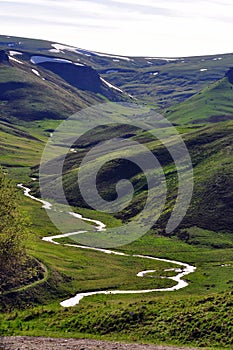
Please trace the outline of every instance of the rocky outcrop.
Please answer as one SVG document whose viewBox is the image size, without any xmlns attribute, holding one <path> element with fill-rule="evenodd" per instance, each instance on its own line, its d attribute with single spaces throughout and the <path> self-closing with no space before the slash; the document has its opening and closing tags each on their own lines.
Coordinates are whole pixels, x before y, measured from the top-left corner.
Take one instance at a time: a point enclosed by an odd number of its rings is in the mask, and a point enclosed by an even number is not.
<svg viewBox="0 0 233 350">
<path fill-rule="evenodd" d="M 229 67 L 231 68 L 226 72 L 226 76 L 231 84 L 233 84 L 233 67 Z"/>
<path fill-rule="evenodd" d="M 100 92 L 102 83 L 101 82 L 100 77 L 96 70 L 95 70 L 89 66 L 82 65 L 78 65 L 64 62 L 65 63 L 57 62 L 44 62 L 37 65 L 49 70 L 58 75 L 71 85 L 83 90 L 95 92 Z"/>
<path fill-rule="evenodd" d="M 4 50 L 0 50 L 0 65 L 1 63 L 10 64 L 9 62 L 9 58 L 5 51 Z"/>
</svg>

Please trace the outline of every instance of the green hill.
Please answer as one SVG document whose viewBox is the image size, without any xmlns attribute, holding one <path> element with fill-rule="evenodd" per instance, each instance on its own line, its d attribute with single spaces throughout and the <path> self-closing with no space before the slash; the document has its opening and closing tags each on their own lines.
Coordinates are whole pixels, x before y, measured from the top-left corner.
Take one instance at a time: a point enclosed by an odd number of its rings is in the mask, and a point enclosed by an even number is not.
<svg viewBox="0 0 233 350">
<path fill-rule="evenodd" d="M 122 100 L 132 101 L 124 91 L 134 95 L 139 106 L 157 106 L 161 111 L 169 109 L 166 114 L 177 127 L 189 150 L 194 170 L 194 191 L 192 201 L 184 220 L 174 232 L 167 234 L 165 229 L 177 196 L 178 181 L 175 165 L 167 149 L 151 134 L 133 125 L 129 126 L 119 124 L 99 127 L 85 133 L 67 154 L 63 169 L 63 185 L 68 200 L 74 210 L 89 218 L 103 221 L 109 227 L 117 227 L 134 219 L 144 206 L 147 195 L 147 185 L 145 177 L 139 167 L 119 158 L 105 163 L 98 173 L 97 187 L 103 198 L 110 201 L 116 198 L 116 185 L 122 178 L 130 180 L 134 187 L 134 195 L 129 207 L 114 215 L 91 210 L 81 196 L 77 176 L 82 158 L 99 142 L 118 137 L 143 144 L 158 158 L 166 177 L 167 192 L 165 208 L 158 222 L 145 235 L 131 243 L 119 248 L 119 255 L 107 254 L 97 251 L 62 245 L 75 242 L 65 238 L 58 245 L 43 241 L 42 237 L 60 234 L 40 204 L 20 193 L 22 213 L 27 213 L 31 220 L 30 237 L 27 248 L 30 255 L 41 263 L 40 279 L 23 286 L 15 286 L 0 295 L 0 335 L 36 335 L 103 338 L 142 342 L 184 344 L 230 349 L 232 344 L 232 326 L 233 222 L 233 130 L 232 83 L 231 74 L 223 77 L 231 64 L 233 54 L 172 59 L 160 58 L 112 56 L 44 41 L 0 36 L 0 46 L 4 51 L 0 56 L 0 143 L 1 163 L 8 172 L 15 184 L 22 182 L 32 188 L 34 194 L 39 196 L 38 169 L 42 152 L 50 134 L 65 118 L 81 109 L 101 102 Z M 129 256 L 121 256 L 122 252 L 182 261 L 197 266 L 195 273 L 186 276 L 187 287 L 178 291 L 133 295 L 94 295 L 84 299 L 76 308 L 64 309 L 58 303 L 80 292 L 169 286 L 175 282 L 161 277 L 173 275 L 170 264 Z M 72 63 L 32 63 L 34 56 L 50 59 L 70 60 Z M 47 188 L 47 197 L 52 192 L 57 194 L 56 200 L 60 202 L 57 179 L 53 177 Z M 168 128 L 160 128 L 163 135 L 173 146 L 177 142 L 170 137 Z M 137 272 L 152 269 L 156 270 L 153 276 L 137 277 Z M 127 149 L 129 155 L 138 157 L 137 148 Z M 111 112 L 107 115 L 111 122 L 116 122 L 116 116 Z M 74 71 L 80 79 L 88 78 L 83 82 L 77 81 Z M 84 122 L 88 124 L 90 116 L 86 115 Z M 105 155 L 100 154 L 100 160 L 105 160 Z M 66 72 L 67 64 L 78 66 L 70 67 Z"/>
<path fill-rule="evenodd" d="M 233 121 L 209 125 L 194 129 L 190 128 L 188 133 L 184 133 L 183 137 L 189 151 L 194 169 L 194 176 L 195 184 L 193 198 L 188 212 L 180 228 L 181 230 L 195 226 L 212 231 L 233 232 L 233 211 L 231 203 L 233 202 L 233 157 L 232 153 L 233 145 L 232 137 L 233 127 Z M 138 130 L 119 128 L 106 128 L 104 134 L 100 132 L 85 135 L 84 142 L 74 146 L 79 151 L 67 155 L 64 166 L 63 181 L 66 197 L 71 205 L 89 208 L 83 200 L 79 188 L 77 174 L 80 163 L 85 155 L 92 147 L 96 140 L 102 141 L 108 137 L 117 137 L 117 134 L 135 141 L 141 142 L 153 152 L 162 165 L 167 178 L 168 194 L 166 207 L 159 224 L 153 229 L 165 230 L 167 220 L 172 211 L 177 190 L 177 181 L 175 168 L 172 159 L 164 147 L 155 140 L 151 139 L 147 134 L 143 134 Z M 97 186 L 100 192 L 105 199 L 112 201 L 116 196 L 115 185 L 122 178 L 129 179 L 134 186 L 135 194 L 130 206 L 116 216 L 124 221 L 132 219 L 142 210 L 147 196 L 147 184 L 143 172 L 132 164 L 125 161 L 115 160 L 106 164 L 98 173 Z M 60 198 L 57 186 L 57 176 L 54 181 L 50 180 L 45 191 L 59 202 Z M 137 158 L 137 154 L 132 150 L 131 155 Z M 104 159 L 105 156 L 98 155 L 98 160 Z"/>
<path fill-rule="evenodd" d="M 22 60 L 13 61 L 10 59 L 8 64 L 2 62 L 0 65 L 0 87 L 1 109 L 1 120 L 16 122 L 16 120 L 25 121 L 31 121 L 47 119 L 55 119 L 60 120 L 65 118 L 81 109 L 93 104 L 106 101 L 104 94 L 104 89 L 102 95 L 86 90 L 81 90 L 69 84 L 56 74 L 42 68 L 35 67 L 31 64 Z M 111 97 L 110 92 L 108 97 Z M 106 88 L 106 94 L 108 92 Z"/>
<path fill-rule="evenodd" d="M 168 110 L 166 116 L 173 122 L 179 124 L 201 123 L 212 122 L 214 123 L 219 122 L 226 120 L 233 119 L 233 106 L 232 102 L 233 98 L 233 83 L 226 77 L 212 84 L 197 94 L 188 99 L 184 102 L 173 107 Z"/>
</svg>

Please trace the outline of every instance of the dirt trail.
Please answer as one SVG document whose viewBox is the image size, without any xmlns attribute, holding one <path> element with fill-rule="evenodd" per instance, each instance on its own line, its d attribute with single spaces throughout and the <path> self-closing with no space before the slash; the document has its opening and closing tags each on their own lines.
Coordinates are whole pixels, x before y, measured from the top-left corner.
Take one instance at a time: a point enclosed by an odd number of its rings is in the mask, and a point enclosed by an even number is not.
<svg viewBox="0 0 233 350">
<path fill-rule="evenodd" d="M 0 350 L 197 350 L 197 348 L 172 347 L 166 346 L 145 345 L 133 344 L 127 344 L 115 342 L 105 342 L 93 340 L 79 339 L 60 339 L 54 338 L 32 337 L 2 337 L 0 340 Z"/>
</svg>

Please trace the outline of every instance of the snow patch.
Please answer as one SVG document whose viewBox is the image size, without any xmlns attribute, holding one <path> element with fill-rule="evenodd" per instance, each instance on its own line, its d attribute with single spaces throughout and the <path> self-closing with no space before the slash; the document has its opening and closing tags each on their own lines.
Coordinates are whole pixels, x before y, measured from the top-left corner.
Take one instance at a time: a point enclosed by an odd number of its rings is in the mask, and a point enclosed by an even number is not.
<svg viewBox="0 0 233 350">
<path fill-rule="evenodd" d="M 174 62 L 182 60 L 179 58 L 172 58 L 158 57 L 148 57 L 145 59 L 152 60 L 161 60 L 169 62 Z"/>
<path fill-rule="evenodd" d="M 133 61 L 134 61 L 133 59 L 123 56 L 119 56 L 107 54 L 97 53 L 98 52 L 93 52 L 93 54 L 97 56 L 104 57 L 114 58 L 114 60 L 116 59 L 120 60 Z"/>
<path fill-rule="evenodd" d="M 18 55 L 22 55 L 22 53 L 17 51 L 9 51 L 9 55 L 12 56 Z"/>
<path fill-rule="evenodd" d="M 41 77 L 40 73 L 36 70 L 34 69 L 32 69 L 32 72 L 39 77 Z"/>
<path fill-rule="evenodd" d="M 45 81 L 45 77 L 44 79 L 37 70 L 33 69 L 32 70 L 32 71 L 35 75 L 39 77 L 44 81 Z"/>
<path fill-rule="evenodd" d="M 209 70 L 205 68 L 202 69 L 200 69 L 200 72 L 203 72 Z"/>
<path fill-rule="evenodd" d="M 106 70 L 106 74 L 114 73 L 118 73 L 120 71 L 118 70 L 112 69 L 107 71 Z"/>
<path fill-rule="evenodd" d="M 222 60 L 222 57 L 217 57 L 213 59 L 213 61 Z"/>
<path fill-rule="evenodd" d="M 65 45 L 60 44 L 56 43 L 54 43 L 50 45 L 54 48 L 49 50 L 50 52 L 59 53 L 66 53 L 63 51 L 68 51 L 77 53 L 83 55 L 87 56 L 91 56 L 91 53 L 89 51 L 82 49 L 80 49 L 76 47 Z"/>
<path fill-rule="evenodd" d="M 33 64 L 37 64 L 45 62 L 50 62 L 67 63 L 73 63 L 72 61 L 64 59 L 57 58 L 53 57 L 39 56 L 32 56 L 30 60 Z"/>
<path fill-rule="evenodd" d="M 60 53 L 60 50 L 56 49 L 50 49 L 49 52 L 56 53 Z"/>
<path fill-rule="evenodd" d="M 119 92 L 123 93 L 123 91 L 110 83 L 101 77 L 102 78 L 100 78 L 103 83 L 104 83 L 109 87 Z"/>
<path fill-rule="evenodd" d="M 56 43 L 54 43 L 50 45 L 54 48 L 50 50 L 48 51 L 52 52 L 51 50 L 56 50 L 57 53 L 63 52 L 64 50 L 81 54 L 82 55 L 89 56 L 96 55 L 94 56 L 107 57 L 112 58 L 120 60 L 132 61 L 134 60 L 124 56 L 119 56 L 108 54 L 103 54 L 98 52 L 92 51 L 88 51 L 84 49 L 80 49 L 76 47 L 64 45 Z"/>
<path fill-rule="evenodd" d="M 18 63 L 24 65 L 24 63 L 13 57 L 9 56 L 9 58 L 10 60 Z"/>
<path fill-rule="evenodd" d="M 74 52 L 76 52 L 77 48 L 71 46 L 63 45 L 56 43 L 54 43 L 50 45 L 54 48 L 54 49 L 48 50 L 50 51 L 55 49 L 58 54 L 59 53 L 62 52 L 64 50 Z"/>
<path fill-rule="evenodd" d="M 81 66 L 86 66 L 84 64 L 76 63 L 74 63 L 74 65 Z"/>
<path fill-rule="evenodd" d="M 85 66 L 82 64 L 73 62 L 69 60 L 58 58 L 53 57 L 39 56 L 32 56 L 30 60 L 33 64 L 37 64 L 45 62 L 49 62 L 62 63 L 73 64 L 79 66 Z"/>
</svg>

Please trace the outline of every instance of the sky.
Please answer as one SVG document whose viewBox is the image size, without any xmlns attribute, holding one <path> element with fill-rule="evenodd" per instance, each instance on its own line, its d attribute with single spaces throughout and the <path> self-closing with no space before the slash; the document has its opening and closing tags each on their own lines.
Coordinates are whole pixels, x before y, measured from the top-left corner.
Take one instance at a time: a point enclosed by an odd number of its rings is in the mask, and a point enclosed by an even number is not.
<svg viewBox="0 0 233 350">
<path fill-rule="evenodd" d="M 180 57 L 184 56 L 228 53 L 233 52 L 233 42 L 232 38 L 233 28 L 233 0 L 227 0 L 14 0 L 0 0 L 0 34 L 49 40 L 99 52 L 129 56 L 168 57 Z"/>
</svg>

